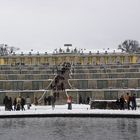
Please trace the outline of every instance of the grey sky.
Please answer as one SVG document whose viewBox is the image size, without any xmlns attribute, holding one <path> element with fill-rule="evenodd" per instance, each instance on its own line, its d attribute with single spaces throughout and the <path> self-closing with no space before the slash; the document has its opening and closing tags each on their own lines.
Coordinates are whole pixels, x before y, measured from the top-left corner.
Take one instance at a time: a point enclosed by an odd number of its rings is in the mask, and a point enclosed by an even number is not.
<svg viewBox="0 0 140 140">
<path fill-rule="evenodd" d="M 52 51 L 56 48 L 63 47 L 63 44 L 68 43 L 72 43 L 74 47 L 81 48 L 85 48 L 91 50 L 101 50 L 109 48 L 112 49 L 116 49 L 119 44 L 126 39 L 134 39 L 140 41 L 140 0 L 0 0 L 0 43 L 6 43 L 12 46 L 19 47 L 20 51 L 30 51 L 32 48 L 36 51 Z"/>
</svg>

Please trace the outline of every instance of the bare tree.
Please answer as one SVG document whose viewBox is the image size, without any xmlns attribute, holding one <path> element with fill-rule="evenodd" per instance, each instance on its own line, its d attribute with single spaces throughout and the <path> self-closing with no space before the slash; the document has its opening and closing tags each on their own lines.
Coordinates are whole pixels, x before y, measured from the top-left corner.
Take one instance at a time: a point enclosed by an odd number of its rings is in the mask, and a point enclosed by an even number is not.
<svg viewBox="0 0 140 140">
<path fill-rule="evenodd" d="M 3 56 L 12 54 L 16 51 L 20 49 L 12 46 L 8 46 L 7 44 L 0 44 L 0 55 Z"/>
<path fill-rule="evenodd" d="M 140 46 L 138 41 L 134 40 L 125 40 L 123 43 L 118 46 L 118 50 L 119 48 L 122 52 L 133 53 L 140 52 Z"/>
</svg>

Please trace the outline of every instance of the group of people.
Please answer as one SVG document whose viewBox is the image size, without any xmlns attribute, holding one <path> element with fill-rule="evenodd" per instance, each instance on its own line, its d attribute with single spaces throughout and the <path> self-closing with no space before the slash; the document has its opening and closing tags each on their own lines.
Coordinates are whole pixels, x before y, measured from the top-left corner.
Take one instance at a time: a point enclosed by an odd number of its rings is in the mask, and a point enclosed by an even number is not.
<svg viewBox="0 0 140 140">
<path fill-rule="evenodd" d="M 45 96 L 44 99 L 44 105 L 52 105 L 52 107 L 53 111 L 55 107 L 56 97 L 54 95 L 53 91 L 52 89 L 49 95 L 50 96 Z"/>
<path fill-rule="evenodd" d="M 45 95 L 44 100 L 44 105 L 51 105 L 55 103 L 55 99 L 56 100 L 54 95 L 51 95 L 47 97 Z"/>
<path fill-rule="evenodd" d="M 5 107 L 5 111 L 12 111 L 25 110 L 25 106 L 24 108 L 25 104 L 27 105 L 27 109 L 30 109 L 31 104 L 31 100 L 29 96 L 26 97 L 26 99 L 23 97 L 19 96 L 13 99 L 15 100 L 12 100 L 12 98 L 7 96 L 5 96 L 3 100 L 3 103 Z"/>
<path fill-rule="evenodd" d="M 121 97 L 120 98 L 116 100 L 116 104 L 120 110 L 123 110 L 127 108 L 128 110 L 133 109 L 131 110 L 136 110 L 137 106 L 136 101 L 136 96 L 134 93 L 131 97 L 128 92 L 126 95 L 121 95 Z"/>
<path fill-rule="evenodd" d="M 51 95 L 47 97 L 45 95 L 44 100 L 44 105 L 52 105 L 52 109 L 54 110 L 55 106 L 55 102 L 56 100 L 54 95 Z M 72 96 L 67 96 L 67 98 L 68 110 L 72 110 Z"/>
</svg>

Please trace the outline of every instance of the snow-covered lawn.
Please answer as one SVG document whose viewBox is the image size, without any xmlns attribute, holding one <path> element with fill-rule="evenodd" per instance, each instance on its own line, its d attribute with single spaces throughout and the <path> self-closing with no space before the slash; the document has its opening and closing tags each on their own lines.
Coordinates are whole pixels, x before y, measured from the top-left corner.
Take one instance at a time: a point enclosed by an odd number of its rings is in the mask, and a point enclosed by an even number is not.
<svg viewBox="0 0 140 140">
<path fill-rule="evenodd" d="M 54 110 L 53 111 L 52 106 L 38 106 L 32 105 L 29 111 L 25 105 L 25 111 L 6 111 L 4 110 L 4 106 L 0 106 L 0 115 L 15 115 L 18 114 L 16 115 L 28 114 L 26 115 L 31 114 L 127 114 L 132 115 L 130 114 L 136 115 L 140 115 L 140 108 L 139 108 L 136 110 L 111 110 L 105 109 L 107 110 L 99 109 L 90 109 L 90 106 L 89 105 L 77 104 L 72 104 L 72 110 L 68 110 L 67 108 L 67 104 L 65 105 L 56 105 Z"/>
</svg>

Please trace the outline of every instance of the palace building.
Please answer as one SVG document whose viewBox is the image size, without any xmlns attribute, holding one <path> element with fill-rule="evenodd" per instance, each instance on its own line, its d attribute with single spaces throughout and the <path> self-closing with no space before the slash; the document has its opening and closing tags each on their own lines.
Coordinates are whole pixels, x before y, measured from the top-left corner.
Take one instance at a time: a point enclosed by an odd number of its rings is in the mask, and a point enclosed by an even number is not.
<svg viewBox="0 0 140 140">
<path fill-rule="evenodd" d="M 138 54 L 119 53 L 115 52 L 111 53 L 107 52 L 103 53 L 90 53 L 92 52 L 87 53 L 79 52 L 75 51 L 71 52 L 68 49 L 66 52 L 62 52 L 62 51 L 51 54 L 46 53 L 42 54 L 39 53 L 35 54 L 30 53 L 28 54 L 16 54 L 0 56 L 0 104 L 2 104 L 5 95 L 12 97 L 12 99 L 20 95 L 24 97 L 30 96 L 33 103 L 35 96 L 41 104 L 43 103 L 43 99 L 46 95 L 47 97 L 53 92 L 57 99 L 56 102 L 58 104 L 62 104 L 66 103 L 66 95 L 72 95 L 74 103 L 79 103 L 79 97 L 82 97 L 84 103 L 86 103 L 86 99 L 90 97 L 90 98 L 97 99 L 114 100 L 127 92 L 131 94 L 135 93 L 138 98 L 140 98 L 140 63 L 140 55 Z"/>
<path fill-rule="evenodd" d="M 140 61 L 140 55 L 138 54 L 117 53 L 80 53 L 76 53 L 72 52 L 74 53 L 60 53 L 48 54 L 46 53 L 42 54 L 36 53 L 38 54 L 30 54 L 32 53 L 26 54 L 15 54 L 15 53 L 11 55 L 0 56 L 0 65 L 13 65 L 18 64 L 37 65 L 59 65 L 65 63 L 63 62 L 67 62 L 71 64 L 79 64 L 84 65 L 88 64 L 91 65 L 96 64 L 94 65 L 109 64 L 115 64 L 119 63 L 122 64 L 126 64 L 130 63 L 132 64 L 139 63 Z"/>
</svg>

